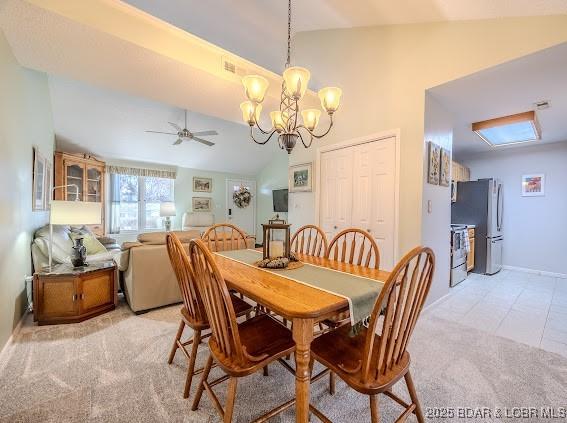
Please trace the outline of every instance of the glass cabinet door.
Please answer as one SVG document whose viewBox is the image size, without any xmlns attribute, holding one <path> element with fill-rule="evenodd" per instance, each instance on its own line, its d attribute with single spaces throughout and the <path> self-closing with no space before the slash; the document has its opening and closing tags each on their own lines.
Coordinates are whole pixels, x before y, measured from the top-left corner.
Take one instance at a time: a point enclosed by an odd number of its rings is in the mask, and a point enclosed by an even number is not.
<svg viewBox="0 0 567 423">
<path fill-rule="evenodd" d="M 90 202 L 102 202 L 102 173 L 100 168 L 87 166 L 87 187 L 86 200 Z"/>
<path fill-rule="evenodd" d="M 76 197 L 77 190 L 78 188 L 78 198 L 81 202 L 83 199 L 84 175 L 84 165 L 70 162 L 65 162 L 66 184 L 72 185 L 76 185 L 77 188 L 74 187 L 65 187 L 66 197 L 66 201 L 74 201 Z"/>
</svg>

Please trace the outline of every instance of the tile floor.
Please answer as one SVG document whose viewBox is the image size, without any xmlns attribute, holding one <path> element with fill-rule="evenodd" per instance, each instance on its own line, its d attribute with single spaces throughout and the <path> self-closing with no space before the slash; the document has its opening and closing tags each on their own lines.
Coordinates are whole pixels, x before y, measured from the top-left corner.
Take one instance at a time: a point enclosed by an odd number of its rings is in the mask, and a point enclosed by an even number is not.
<svg viewBox="0 0 567 423">
<path fill-rule="evenodd" d="M 567 357 L 567 279 L 504 270 L 495 275 L 488 276 L 471 273 L 465 281 L 450 290 L 450 294 L 427 311 L 438 317 L 457 322 L 523 343 L 557 353 Z"/>
</svg>

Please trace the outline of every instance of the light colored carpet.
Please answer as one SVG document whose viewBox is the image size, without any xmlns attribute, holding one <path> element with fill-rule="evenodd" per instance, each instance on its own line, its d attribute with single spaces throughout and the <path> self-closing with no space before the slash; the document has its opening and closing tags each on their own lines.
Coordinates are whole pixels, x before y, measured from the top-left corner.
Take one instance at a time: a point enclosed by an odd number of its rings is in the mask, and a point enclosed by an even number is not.
<svg viewBox="0 0 567 423">
<path fill-rule="evenodd" d="M 29 317 L 22 329 L 0 358 L 0 422 L 217 422 L 219 418 L 208 398 L 204 395 L 199 412 L 190 412 L 190 401 L 181 399 L 186 365 L 180 352 L 171 367 L 165 362 L 178 324 L 178 305 L 136 316 L 123 303 L 117 310 L 79 324 L 36 327 Z M 567 359 L 555 354 L 497 337 L 454 323 L 424 315 L 418 324 L 410 347 L 413 375 L 424 410 L 428 407 L 551 407 L 556 409 L 567 406 Z M 270 369 L 270 376 L 255 375 L 240 380 L 234 422 L 249 421 L 276 405 L 291 398 L 294 391 L 294 378 L 275 363 Z M 337 394 L 333 397 L 328 395 L 325 381 L 321 381 L 312 387 L 312 401 L 335 422 L 370 421 L 367 397 L 358 394 L 339 381 Z M 381 397 L 380 404 L 383 421 L 392 422 L 400 409 L 389 398 Z M 276 422 L 290 422 L 295 419 L 292 409 L 272 420 Z M 215 388 L 224 401 L 226 383 Z M 487 421 L 487 419 L 463 419 L 453 418 L 439 421 Z M 202 364 L 209 352 L 203 347 L 198 360 Z M 407 395 L 405 388 L 397 388 L 402 395 Z"/>
</svg>

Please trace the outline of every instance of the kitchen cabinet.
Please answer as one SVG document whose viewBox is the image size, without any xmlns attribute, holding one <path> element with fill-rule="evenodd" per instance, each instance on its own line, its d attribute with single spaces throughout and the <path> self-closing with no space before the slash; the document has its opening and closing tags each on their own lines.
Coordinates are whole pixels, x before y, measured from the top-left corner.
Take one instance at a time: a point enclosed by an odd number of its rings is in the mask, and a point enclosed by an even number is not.
<svg viewBox="0 0 567 423">
<path fill-rule="evenodd" d="M 467 167 L 455 161 L 452 161 L 452 175 L 451 179 L 458 182 L 469 181 L 470 179 L 470 169 Z"/>
<path fill-rule="evenodd" d="M 467 255 L 467 272 L 469 272 L 474 268 L 475 262 L 475 229 L 473 228 L 468 228 L 468 233 L 470 246 L 470 250 L 468 254 Z"/>
</svg>

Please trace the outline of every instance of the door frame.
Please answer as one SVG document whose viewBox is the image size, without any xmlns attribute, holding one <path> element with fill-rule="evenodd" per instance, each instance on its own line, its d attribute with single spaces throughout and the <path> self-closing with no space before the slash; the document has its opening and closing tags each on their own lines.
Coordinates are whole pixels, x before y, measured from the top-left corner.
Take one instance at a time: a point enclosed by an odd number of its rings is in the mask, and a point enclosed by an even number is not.
<svg viewBox="0 0 567 423">
<path fill-rule="evenodd" d="M 228 211 L 229 207 L 228 201 L 229 195 L 228 197 L 229 192 L 232 192 L 230 186 L 229 181 L 240 181 L 254 186 L 254 194 L 253 198 L 254 203 L 254 207 L 252 207 L 253 211 L 253 234 L 247 234 L 256 238 L 257 225 L 256 226 L 257 198 L 254 197 L 257 197 L 257 185 L 255 179 L 242 178 L 238 178 L 226 178 L 225 183 L 226 188 L 225 193 L 225 212 L 226 222 L 230 223 Z"/>
<path fill-rule="evenodd" d="M 394 265 L 399 259 L 399 196 L 400 180 L 400 129 L 392 129 L 355 138 L 330 145 L 320 147 L 316 150 L 315 173 L 315 219 L 316 225 L 320 226 L 321 166 L 321 155 L 324 153 L 390 138 L 394 138 L 395 144 L 395 179 L 394 196 L 395 194 L 394 207 Z"/>
</svg>

